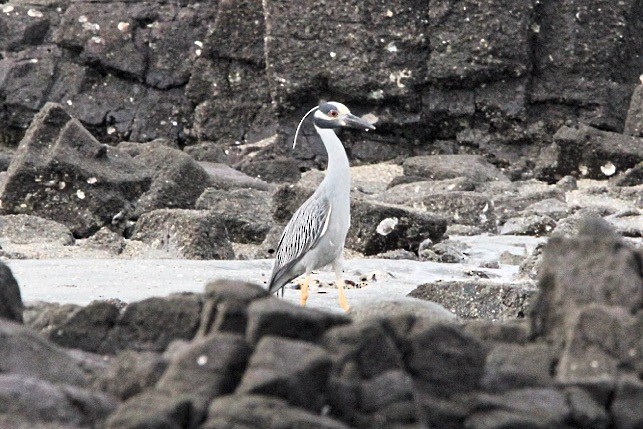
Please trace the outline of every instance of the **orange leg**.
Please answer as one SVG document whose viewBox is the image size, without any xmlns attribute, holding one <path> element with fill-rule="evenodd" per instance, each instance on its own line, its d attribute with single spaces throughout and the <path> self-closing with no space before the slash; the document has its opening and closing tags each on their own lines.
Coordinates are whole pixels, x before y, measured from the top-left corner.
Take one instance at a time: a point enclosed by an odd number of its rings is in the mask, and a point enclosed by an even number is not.
<svg viewBox="0 0 643 429">
<path fill-rule="evenodd" d="M 307 273 L 306 272 L 304 281 L 301 287 L 300 300 L 300 304 L 301 306 L 305 306 L 308 298 L 309 292 L 309 273 Z"/>
</svg>

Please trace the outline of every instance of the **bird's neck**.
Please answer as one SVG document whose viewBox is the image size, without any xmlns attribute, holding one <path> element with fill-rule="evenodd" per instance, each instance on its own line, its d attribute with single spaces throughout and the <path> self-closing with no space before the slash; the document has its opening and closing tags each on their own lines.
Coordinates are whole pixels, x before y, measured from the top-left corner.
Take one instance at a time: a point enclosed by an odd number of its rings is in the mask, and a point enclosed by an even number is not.
<svg viewBox="0 0 643 429">
<path fill-rule="evenodd" d="M 343 190 L 347 192 L 350 190 L 350 168 L 348 158 L 343 145 L 335 133 L 332 129 L 323 129 L 315 126 L 316 131 L 320 136 L 328 154 L 328 163 L 326 173 L 325 181 L 331 181 L 336 186 L 335 191 L 340 192 Z"/>
</svg>

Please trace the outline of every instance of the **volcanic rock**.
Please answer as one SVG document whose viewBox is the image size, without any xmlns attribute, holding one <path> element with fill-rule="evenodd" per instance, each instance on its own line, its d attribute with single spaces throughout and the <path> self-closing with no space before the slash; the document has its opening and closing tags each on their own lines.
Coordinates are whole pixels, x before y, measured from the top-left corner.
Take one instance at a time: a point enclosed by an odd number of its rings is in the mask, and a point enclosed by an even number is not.
<svg viewBox="0 0 643 429">
<path fill-rule="evenodd" d="M 150 179 L 148 171 L 128 155 L 98 142 L 76 119 L 72 119 L 59 104 L 48 103 L 34 119 L 20 144 L 0 190 L 2 210 L 5 214 L 32 214 L 59 222 L 69 227 L 76 236 L 86 237 L 108 223 L 119 213 L 127 212 L 134 199 L 149 187 Z"/>
<path fill-rule="evenodd" d="M 214 212 L 198 210 L 176 209 L 160 209 L 143 214 L 137 222 L 131 238 L 145 242 L 153 248 L 163 251 L 166 257 L 193 259 L 233 259 L 234 255 L 225 224 L 219 215 Z"/>
</svg>

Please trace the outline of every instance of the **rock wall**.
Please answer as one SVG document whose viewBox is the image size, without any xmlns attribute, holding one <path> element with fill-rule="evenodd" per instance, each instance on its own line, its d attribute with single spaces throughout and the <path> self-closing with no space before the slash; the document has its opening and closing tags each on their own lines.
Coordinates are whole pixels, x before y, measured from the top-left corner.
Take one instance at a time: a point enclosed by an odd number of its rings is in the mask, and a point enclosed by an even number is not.
<svg viewBox="0 0 643 429">
<path fill-rule="evenodd" d="M 301 3 L 293 0 L 195 1 L 171 3 L 160 1 L 112 2 L 19 0 L 1 4 L 0 15 L 0 142 L 11 145 L 18 142 L 34 115 L 48 100 L 61 103 L 103 142 L 146 141 L 162 137 L 187 145 L 210 140 L 226 147 L 235 142 L 253 142 L 277 133 L 280 138 L 259 157 L 271 158 L 283 151 L 299 115 L 322 99 L 338 99 L 379 118 L 378 134 L 367 142 L 347 140 L 354 159 L 369 162 L 429 151 L 435 138 L 446 140 L 452 151 L 459 146 L 473 146 L 510 163 L 542 146 L 562 124 L 581 122 L 606 130 L 622 132 L 630 96 L 643 68 L 642 1 L 628 0 L 616 3 L 601 0 L 527 1 L 494 0 L 489 2 L 435 0 L 363 1 Z M 315 158 L 316 149 L 299 152 L 301 162 Z"/>
</svg>

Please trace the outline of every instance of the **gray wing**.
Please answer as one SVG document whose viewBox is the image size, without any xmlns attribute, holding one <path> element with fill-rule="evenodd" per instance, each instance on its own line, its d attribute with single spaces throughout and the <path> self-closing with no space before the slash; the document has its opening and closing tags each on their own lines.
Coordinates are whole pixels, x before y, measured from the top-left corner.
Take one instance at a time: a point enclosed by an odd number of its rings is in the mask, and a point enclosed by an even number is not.
<svg viewBox="0 0 643 429">
<path fill-rule="evenodd" d="M 315 246 L 326 231 L 328 221 L 331 211 L 330 202 L 325 198 L 312 195 L 295 213 L 287 225 L 277 246 L 275 263 L 269 285 L 269 291 L 274 292 L 299 274 L 298 273 L 290 274 L 290 269 L 311 249 Z"/>
</svg>

